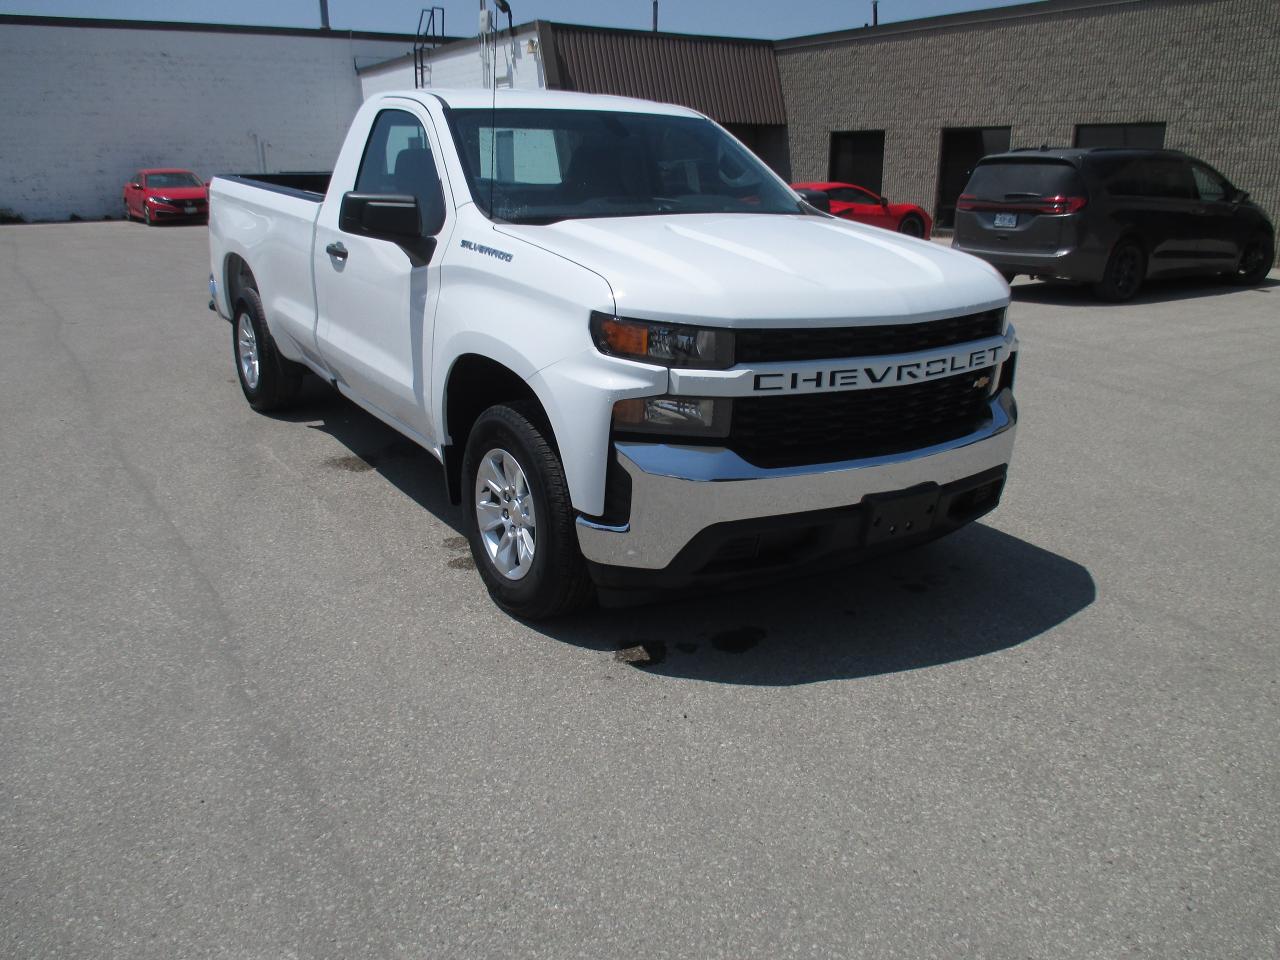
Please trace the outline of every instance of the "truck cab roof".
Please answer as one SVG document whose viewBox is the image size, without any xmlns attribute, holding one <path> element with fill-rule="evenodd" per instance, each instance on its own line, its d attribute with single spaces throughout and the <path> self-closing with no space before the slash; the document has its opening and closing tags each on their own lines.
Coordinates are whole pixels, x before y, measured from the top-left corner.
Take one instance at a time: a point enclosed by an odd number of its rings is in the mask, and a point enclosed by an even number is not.
<svg viewBox="0 0 1280 960">
<path fill-rule="evenodd" d="M 434 88 L 387 91 L 374 95 L 379 99 L 399 98 L 416 100 L 425 104 L 432 98 L 452 109 L 488 109 L 494 106 L 507 109 L 546 109 L 611 111 L 694 117 L 703 116 L 696 111 L 677 105 L 627 97 L 548 90 L 498 90 L 495 98 L 493 91 L 478 88 L 466 89 L 443 89 Z"/>
</svg>

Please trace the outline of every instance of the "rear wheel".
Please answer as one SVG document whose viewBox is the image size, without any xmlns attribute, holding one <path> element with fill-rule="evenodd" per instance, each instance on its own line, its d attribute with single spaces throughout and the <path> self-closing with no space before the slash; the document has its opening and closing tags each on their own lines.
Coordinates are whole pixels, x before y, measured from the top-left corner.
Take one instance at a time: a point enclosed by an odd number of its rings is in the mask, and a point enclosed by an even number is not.
<svg viewBox="0 0 1280 960">
<path fill-rule="evenodd" d="M 1263 235 L 1253 239 L 1245 246 L 1236 269 L 1230 276 L 1232 280 L 1238 284 L 1252 286 L 1260 284 L 1267 277 L 1275 260 L 1274 237 Z"/>
<path fill-rule="evenodd" d="M 267 328 L 260 298 L 256 290 L 250 289 L 242 290 L 237 304 L 232 332 L 233 353 L 239 381 L 246 399 L 252 408 L 261 413 L 284 406 L 295 397 L 301 384 L 303 369 L 300 365 L 280 356 Z"/>
<path fill-rule="evenodd" d="M 463 490 L 470 494 L 469 508 L 464 511 L 472 556 L 493 601 L 510 613 L 530 620 L 549 619 L 582 606 L 590 597 L 591 586 L 577 542 L 574 516 L 561 460 L 550 440 L 551 432 L 535 405 L 522 403 L 489 407 L 476 421 L 467 440 L 463 464 Z"/>
<path fill-rule="evenodd" d="M 1113 249 L 1106 265 L 1102 280 L 1094 285 L 1094 292 L 1099 298 L 1113 302 L 1123 302 L 1132 299 L 1139 291 L 1145 278 L 1146 266 L 1146 258 L 1141 246 L 1134 240 L 1128 239 L 1119 241 Z"/>
<path fill-rule="evenodd" d="M 898 232 L 908 236 L 922 238 L 924 234 L 924 225 L 923 221 L 919 216 L 912 214 L 908 214 L 902 218 L 898 226 Z"/>
</svg>

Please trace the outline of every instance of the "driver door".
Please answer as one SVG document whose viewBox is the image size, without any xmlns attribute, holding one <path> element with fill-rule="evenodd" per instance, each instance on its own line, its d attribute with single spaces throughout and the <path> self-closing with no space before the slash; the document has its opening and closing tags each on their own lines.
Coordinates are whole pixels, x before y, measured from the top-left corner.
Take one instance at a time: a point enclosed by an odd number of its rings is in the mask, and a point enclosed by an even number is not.
<svg viewBox="0 0 1280 960">
<path fill-rule="evenodd" d="M 1242 242 L 1247 238 L 1237 222 L 1238 202 L 1233 200 L 1237 192 L 1221 175 L 1205 164 L 1192 160 L 1191 168 L 1200 204 L 1197 209 L 1200 252 L 1207 266 L 1217 269 L 1233 268 L 1242 253 Z"/>
<path fill-rule="evenodd" d="M 126 206 L 129 215 L 141 218 L 143 205 L 142 200 L 143 192 L 142 188 L 143 174 L 139 171 L 134 174 L 125 189 Z"/>
<path fill-rule="evenodd" d="M 438 246 L 428 263 L 415 266 L 404 249 L 393 241 L 344 232 L 339 225 L 341 204 L 325 202 L 317 223 L 313 253 L 318 313 L 317 336 L 320 349 L 334 377 L 357 399 L 426 439 L 434 435 L 427 413 L 433 321 L 439 294 L 442 248 Z M 445 240 L 453 227 L 453 212 L 442 187 L 438 146 L 431 120 L 407 102 L 404 107 L 382 109 L 374 120 L 354 185 L 355 193 L 410 195 L 417 198 L 426 233 Z"/>
</svg>

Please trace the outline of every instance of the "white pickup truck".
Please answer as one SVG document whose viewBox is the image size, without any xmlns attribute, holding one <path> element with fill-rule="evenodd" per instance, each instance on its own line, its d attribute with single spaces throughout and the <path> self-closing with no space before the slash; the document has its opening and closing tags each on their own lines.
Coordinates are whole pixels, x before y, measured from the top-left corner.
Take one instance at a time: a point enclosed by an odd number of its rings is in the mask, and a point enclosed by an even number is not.
<svg viewBox="0 0 1280 960">
<path fill-rule="evenodd" d="M 378 94 L 358 111 L 331 175 L 221 176 L 211 181 L 210 252 L 212 306 L 232 324 L 233 353 L 243 392 L 254 409 L 267 410 L 291 400 L 306 369 L 441 459 L 452 501 L 460 504 L 476 565 L 496 603 L 523 618 L 553 617 L 599 595 L 605 599 L 811 569 L 822 570 L 949 533 L 992 509 L 1000 499 L 1015 433 L 1013 382 L 1018 340 L 1006 318 L 1009 287 L 988 264 L 934 244 L 834 218 L 810 206 L 720 126 L 692 110 L 657 103 L 568 93 L 436 90 Z"/>
</svg>

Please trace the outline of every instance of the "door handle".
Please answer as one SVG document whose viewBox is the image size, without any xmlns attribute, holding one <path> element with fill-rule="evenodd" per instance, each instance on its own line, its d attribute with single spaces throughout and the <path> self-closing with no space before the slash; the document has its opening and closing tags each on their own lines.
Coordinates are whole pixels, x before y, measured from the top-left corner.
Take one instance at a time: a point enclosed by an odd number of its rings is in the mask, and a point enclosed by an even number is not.
<svg viewBox="0 0 1280 960">
<path fill-rule="evenodd" d="M 340 242 L 335 242 L 327 245 L 325 249 L 328 255 L 341 261 L 345 261 L 348 256 L 348 249 Z"/>
</svg>

